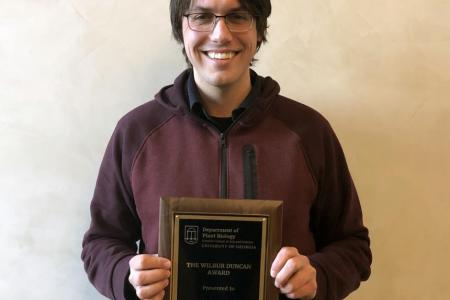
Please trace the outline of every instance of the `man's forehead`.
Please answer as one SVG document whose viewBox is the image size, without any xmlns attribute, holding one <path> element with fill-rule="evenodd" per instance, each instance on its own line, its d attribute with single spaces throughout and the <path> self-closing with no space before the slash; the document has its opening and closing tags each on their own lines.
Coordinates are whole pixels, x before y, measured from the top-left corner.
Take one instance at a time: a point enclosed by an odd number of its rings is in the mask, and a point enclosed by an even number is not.
<svg viewBox="0 0 450 300">
<path fill-rule="evenodd" d="M 219 9 L 232 10 L 238 9 L 242 7 L 239 0 L 191 0 L 190 3 L 190 9 L 196 8 L 200 9 L 215 10 Z"/>
</svg>

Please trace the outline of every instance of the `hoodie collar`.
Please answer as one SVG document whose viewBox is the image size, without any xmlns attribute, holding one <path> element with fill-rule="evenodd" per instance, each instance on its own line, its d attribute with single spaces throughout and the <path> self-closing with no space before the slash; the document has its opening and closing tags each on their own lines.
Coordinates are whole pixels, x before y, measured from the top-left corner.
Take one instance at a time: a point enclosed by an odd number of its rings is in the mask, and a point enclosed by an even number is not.
<svg viewBox="0 0 450 300">
<path fill-rule="evenodd" d="M 239 119 L 240 123 L 245 126 L 250 126 L 262 118 L 275 100 L 279 94 L 280 88 L 277 82 L 270 77 L 262 77 L 252 70 L 251 71 L 251 77 L 255 76 L 259 82 L 259 88 L 253 87 L 249 95 L 255 93 L 255 95 L 250 96 L 254 98 L 249 102 L 243 101 L 244 108 L 248 104 L 248 111 L 244 117 Z M 175 114 L 183 114 L 181 115 L 191 114 L 188 94 L 186 88 L 191 69 L 187 69 L 180 74 L 175 80 L 173 84 L 162 88 L 155 96 L 155 100 L 167 109 L 171 111 Z"/>
<path fill-rule="evenodd" d="M 190 111 L 202 117 L 207 117 L 207 114 L 200 100 L 200 94 L 196 85 L 192 69 L 190 69 L 186 83 L 186 95 Z M 260 92 L 261 86 L 261 79 L 253 70 L 251 73 L 251 81 L 252 87 L 250 92 L 242 102 L 237 108 L 233 110 L 232 115 L 233 120 L 235 119 L 253 103 L 257 96 Z"/>
</svg>

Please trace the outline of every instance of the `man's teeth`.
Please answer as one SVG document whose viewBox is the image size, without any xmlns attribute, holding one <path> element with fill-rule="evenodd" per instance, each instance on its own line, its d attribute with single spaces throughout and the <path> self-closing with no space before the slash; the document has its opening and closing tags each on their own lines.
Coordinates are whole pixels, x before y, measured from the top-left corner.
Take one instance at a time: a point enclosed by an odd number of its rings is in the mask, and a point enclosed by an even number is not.
<svg viewBox="0 0 450 300">
<path fill-rule="evenodd" d="M 207 52 L 207 54 L 210 58 L 215 59 L 222 59 L 220 60 L 230 59 L 236 55 L 236 53 L 234 52 Z"/>
</svg>

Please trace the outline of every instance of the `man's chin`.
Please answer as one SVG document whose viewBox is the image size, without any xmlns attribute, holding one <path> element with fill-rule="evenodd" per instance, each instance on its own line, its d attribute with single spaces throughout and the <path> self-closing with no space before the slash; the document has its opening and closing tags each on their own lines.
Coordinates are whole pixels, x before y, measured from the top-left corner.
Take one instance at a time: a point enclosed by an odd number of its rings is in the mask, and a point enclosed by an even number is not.
<svg viewBox="0 0 450 300">
<path fill-rule="evenodd" d="M 233 80 L 231 74 L 226 74 L 229 72 L 219 71 L 215 71 L 213 72 L 208 72 L 206 75 L 205 73 L 201 75 L 201 80 L 208 85 L 216 87 L 226 87 L 232 84 Z"/>
<path fill-rule="evenodd" d="M 223 76 L 219 76 L 212 78 L 209 80 L 209 84 L 218 88 L 225 88 L 232 85 L 233 81 L 229 77 Z"/>
</svg>

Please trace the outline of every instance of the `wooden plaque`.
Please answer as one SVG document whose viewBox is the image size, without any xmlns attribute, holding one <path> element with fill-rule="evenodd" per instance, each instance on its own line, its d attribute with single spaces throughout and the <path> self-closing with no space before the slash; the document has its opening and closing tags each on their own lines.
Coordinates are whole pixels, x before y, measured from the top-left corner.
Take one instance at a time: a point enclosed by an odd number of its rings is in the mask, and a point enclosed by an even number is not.
<svg viewBox="0 0 450 300">
<path fill-rule="evenodd" d="M 282 201 L 270 200 L 184 198 L 162 197 L 160 207 L 159 255 L 168 258 L 172 261 L 172 268 L 170 284 L 166 291 L 165 299 L 176 300 L 183 300 L 187 299 L 204 300 L 212 299 L 217 300 L 243 299 L 250 300 L 271 300 L 278 299 L 278 291 L 273 284 L 273 280 L 270 276 L 270 270 L 271 264 L 280 248 L 281 242 Z"/>
</svg>

